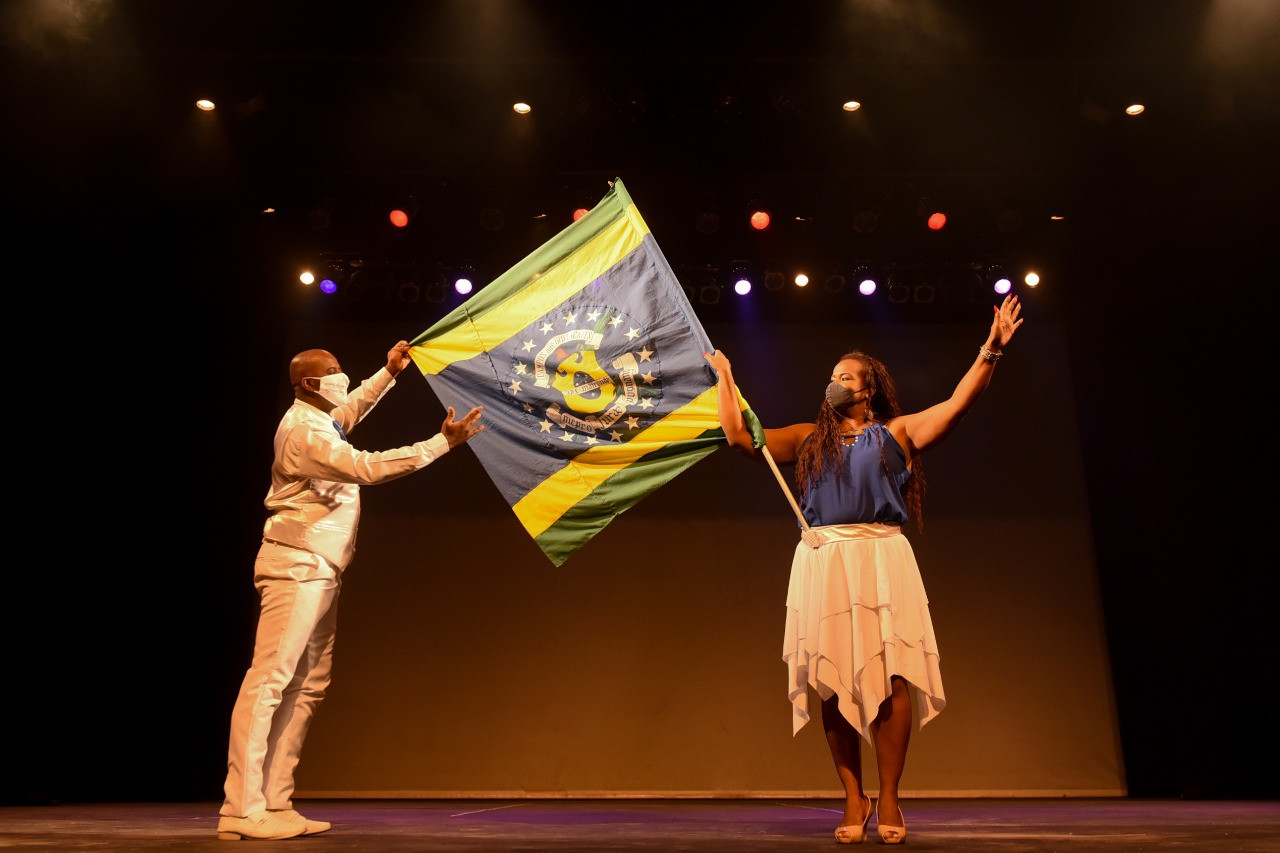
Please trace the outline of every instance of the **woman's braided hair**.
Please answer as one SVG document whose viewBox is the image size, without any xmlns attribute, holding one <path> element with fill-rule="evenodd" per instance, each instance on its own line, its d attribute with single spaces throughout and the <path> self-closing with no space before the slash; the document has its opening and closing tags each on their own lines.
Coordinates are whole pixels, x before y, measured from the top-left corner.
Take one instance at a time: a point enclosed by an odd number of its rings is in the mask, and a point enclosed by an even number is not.
<svg viewBox="0 0 1280 853">
<path fill-rule="evenodd" d="M 842 473 L 843 419 L 824 399 L 817 415 L 814 432 L 803 442 L 798 452 L 795 470 L 796 481 L 802 496 L 826 472 L 833 469 Z M 868 403 L 876 421 L 885 422 L 901 414 L 895 385 L 885 365 L 876 358 L 855 350 L 840 357 L 839 361 L 854 360 L 863 365 L 863 381 L 872 389 Z M 912 459 L 912 476 L 907 480 L 903 494 L 909 515 L 914 518 L 918 530 L 923 531 L 923 501 L 925 490 L 924 470 L 919 456 Z M 883 472 L 889 477 L 889 470 L 877 437 Z"/>
</svg>

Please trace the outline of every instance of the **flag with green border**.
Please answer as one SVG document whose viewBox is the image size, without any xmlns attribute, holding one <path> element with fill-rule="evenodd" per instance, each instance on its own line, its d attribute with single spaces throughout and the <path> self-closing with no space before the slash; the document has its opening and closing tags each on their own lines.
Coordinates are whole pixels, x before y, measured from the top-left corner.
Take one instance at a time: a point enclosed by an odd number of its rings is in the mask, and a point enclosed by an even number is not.
<svg viewBox="0 0 1280 853">
<path fill-rule="evenodd" d="M 714 350 L 675 275 L 619 178 L 595 207 L 411 341 L 410 354 L 440 401 L 460 413 L 483 404 L 485 429 L 468 443 L 520 522 L 546 556 L 558 567 L 620 514 L 726 442 L 717 415 L 716 376 L 702 354 Z M 765 441 L 760 423 L 740 395 L 739 402 L 758 447 Z"/>
</svg>

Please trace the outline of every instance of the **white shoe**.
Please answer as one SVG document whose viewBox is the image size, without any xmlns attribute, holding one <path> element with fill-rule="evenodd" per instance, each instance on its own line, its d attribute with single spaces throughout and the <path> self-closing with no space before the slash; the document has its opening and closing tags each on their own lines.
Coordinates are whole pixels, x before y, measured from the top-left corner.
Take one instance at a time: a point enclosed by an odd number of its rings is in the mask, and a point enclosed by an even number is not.
<svg viewBox="0 0 1280 853">
<path fill-rule="evenodd" d="M 220 840 L 263 839 L 281 839 L 294 837 L 305 833 L 305 824 L 291 821 L 281 813 L 263 810 L 245 817 L 221 816 L 218 823 L 217 836 Z"/>
<path fill-rule="evenodd" d="M 328 831 L 331 827 L 331 822 L 307 819 L 295 810 L 289 809 L 270 812 L 273 814 L 278 815 L 294 825 L 301 823 L 304 828 L 300 835 L 312 835 Z"/>
</svg>

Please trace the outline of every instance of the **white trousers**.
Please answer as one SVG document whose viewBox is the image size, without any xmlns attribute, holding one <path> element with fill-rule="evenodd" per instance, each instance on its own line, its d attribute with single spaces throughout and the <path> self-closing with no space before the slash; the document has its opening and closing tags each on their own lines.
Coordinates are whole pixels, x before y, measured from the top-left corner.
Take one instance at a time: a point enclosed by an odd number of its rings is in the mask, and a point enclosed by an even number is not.
<svg viewBox="0 0 1280 853">
<path fill-rule="evenodd" d="M 330 682 L 341 573 L 317 554 L 264 541 L 255 563 L 255 584 L 261 601 L 252 662 L 245 676 L 232 713 L 222 816 L 242 817 L 266 809 L 291 809 L 294 786 L 294 774 L 308 728 Z"/>
</svg>

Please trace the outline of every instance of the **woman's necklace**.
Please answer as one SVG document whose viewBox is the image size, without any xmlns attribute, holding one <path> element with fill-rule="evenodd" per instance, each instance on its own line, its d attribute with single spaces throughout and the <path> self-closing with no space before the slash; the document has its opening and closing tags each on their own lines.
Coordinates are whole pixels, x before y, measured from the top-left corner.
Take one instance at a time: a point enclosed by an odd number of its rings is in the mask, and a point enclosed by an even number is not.
<svg viewBox="0 0 1280 853">
<path fill-rule="evenodd" d="M 841 437 L 847 446 L 851 446 L 856 445 L 860 437 L 864 434 L 866 427 L 870 425 L 870 421 L 859 428 L 846 420 L 842 425 Z"/>
</svg>

